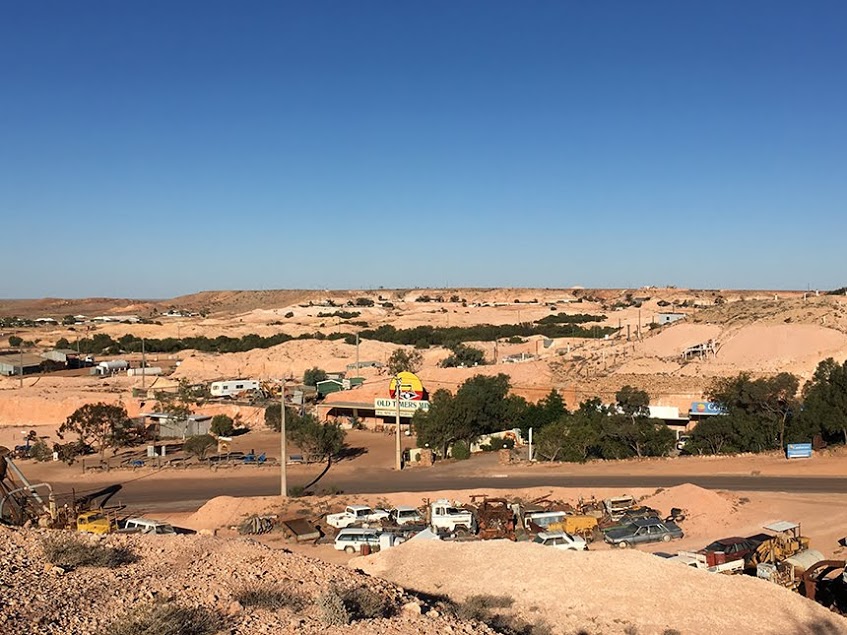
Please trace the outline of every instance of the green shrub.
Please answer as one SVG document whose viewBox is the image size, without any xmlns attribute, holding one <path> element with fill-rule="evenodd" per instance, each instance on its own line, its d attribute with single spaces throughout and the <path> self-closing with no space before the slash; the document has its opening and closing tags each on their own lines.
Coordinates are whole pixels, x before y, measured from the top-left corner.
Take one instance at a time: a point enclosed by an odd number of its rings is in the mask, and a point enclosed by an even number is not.
<svg viewBox="0 0 847 635">
<path fill-rule="evenodd" d="M 235 428 L 233 419 L 225 414 L 217 414 L 212 419 L 210 429 L 211 433 L 218 436 L 231 436 Z"/>
<path fill-rule="evenodd" d="M 469 447 L 465 442 L 460 441 L 453 444 L 451 451 L 451 457 L 458 460 L 464 460 L 469 459 L 471 454 Z"/>
</svg>

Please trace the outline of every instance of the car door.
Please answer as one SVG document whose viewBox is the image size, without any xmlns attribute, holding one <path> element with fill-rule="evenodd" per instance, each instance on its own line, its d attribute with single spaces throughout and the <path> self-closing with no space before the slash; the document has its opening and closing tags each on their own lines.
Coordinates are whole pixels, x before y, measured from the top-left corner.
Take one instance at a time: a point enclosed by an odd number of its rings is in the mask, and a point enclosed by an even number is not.
<svg viewBox="0 0 847 635">
<path fill-rule="evenodd" d="M 649 542 L 651 539 L 648 532 L 649 527 L 640 527 L 635 533 L 633 537 L 633 542 L 638 543 Z"/>
</svg>

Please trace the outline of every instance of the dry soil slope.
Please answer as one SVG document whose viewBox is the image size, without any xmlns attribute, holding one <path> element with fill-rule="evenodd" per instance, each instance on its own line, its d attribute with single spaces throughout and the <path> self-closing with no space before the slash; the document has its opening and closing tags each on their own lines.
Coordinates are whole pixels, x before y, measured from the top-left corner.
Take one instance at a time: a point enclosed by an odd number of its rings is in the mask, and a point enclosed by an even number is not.
<svg viewBox="0 0 847 635">
<path fill-rule="evenodd" d="M 234 592 L 254 582 L 270 583 L 310 601 L 332 586 L 341 589 L 365 588 L 400 607 L 411 600 L 402 589 L 384 580 L 374 579 L 349 569 L 280 550 L 273 550 L 249 540 L 227 540 L 204 536 L 110 536 L 103 542 L 108 545 L 129 545 L 140 558 L 137 562 L 114 569 L 82 567 L 60 574 L 47 570 L 39 543 L 42 538 L 59 532 L 17 530 L 0 527 L 0 585 L 3 595 L 0 605 L 0 633 L 83 635 L 111 632 L 109 626 L 128 612 L 156 601 L 176 602 L 189 607 L 204 607 L 225 616 L 225 632 L 231 635 L 277 633 L 308 635 L 343 633 L 386 635 L 427 635 L 492 633 L 482 625 L 438 616 L 400 612 L 395 617 L 356 621 L 348 626 L 326 626 L 314 604 L 307 602 L 305 607 L 296 611 L 287 608 L 274 611 L 240 606 L 234 601 Z"/>
<path fill-rule="evenodd" d="M 586 632 L 608 634 L 620 633 L 661 634 L 672 628 L 685 635 L 761 635 L 823 633 L 834 634 L 847 633 L 847 620 L 802 597 L 775 585 L 748 576 L 717 576 L 636 551 L 563 552 L 530 543 L 499 541 L 456 543 L 433 541 L 412 541 L 397 548 L 351 561 L 351 565 L 414 590 L 460 598 L 475 594 L 507 595 L 515 599 L 515 609 L 527 619 L 546 619 L 556 633 Z"/>
</svg>

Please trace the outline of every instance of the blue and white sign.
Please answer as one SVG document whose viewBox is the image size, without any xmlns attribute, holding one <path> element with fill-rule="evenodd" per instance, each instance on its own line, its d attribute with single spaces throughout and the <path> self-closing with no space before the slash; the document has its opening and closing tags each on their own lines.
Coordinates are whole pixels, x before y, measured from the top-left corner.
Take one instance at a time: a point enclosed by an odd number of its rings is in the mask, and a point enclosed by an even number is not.
<svg viewBox="0 0 847 635">
<path fill-rule="evenodd" d="M 713 402 L 703 402 L 700 401 L 691 403 L 690 415 L 720 415 L 725 413 L 720 406 L 720 405 Z"/>
<path fill-rule="evenodd" d="M 788 459 L 797 458 L 808 458 L 812 457 L 812 443 L 797 443 L 793 444 L 787 444 L 786 455 Z"/>
</svg>

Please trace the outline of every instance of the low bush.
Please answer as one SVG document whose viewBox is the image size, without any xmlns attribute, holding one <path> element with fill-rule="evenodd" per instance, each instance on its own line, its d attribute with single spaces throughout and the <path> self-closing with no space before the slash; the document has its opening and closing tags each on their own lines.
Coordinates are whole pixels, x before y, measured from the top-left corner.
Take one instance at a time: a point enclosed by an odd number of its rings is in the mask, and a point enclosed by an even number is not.
<svg viewBox="0 0 847 635">
<path fill-rule="evenodd" d="M 71 534 L 60 534 L 43 539 L 41 546 L 44 556 L 50 563 L 67 570 L 71 570 L 81 566 L 115 568 L 135 562 L 139 559 L 130 548 L 125 546 L 112 547 L 99 543 L 92 543 L 85 539 Z"/>
<path fill-rule="evenodd" d="M 396 606 L 385 596 L 364 587 L 356 587 L 342 592 L 341 594 L 345 607 L 353 620 L 362 619 L 387 618 L 393 616 L 396 611 Z"/>
<path fill-rule="evenodd" d="M 107 632 L 111 635 L 211 635 L 221 630 L 224 624 L 220 615 L 203 607 L 186 607 L 175 604 L 155 604 L 151 606 L 144 606 L 132 612 L 115 622 Z"/>
<path fill-rule="evenodd" d="M 468 445 L 462 441 L 454 443 L 451 449 L 451 457 L 458 460 L 464 460 L 469 459 L 471 454 Z"/>
<path fill-rule="evenodd" d="M 351 616 L 340 593 L 333 587 L 316 597 L 315 603 L 321 620 L 324 624 L 332 626 L 342 626 L 351 623 Z"/>
<path fill-rule="evenodd" d="M 242 606 L 247 607 L 261 608 L 274 611 L 286 608 L 296 612 L 301 611 L 307 604 L 306 599 L 302 596 L 271 583 L 255 582 L 237 589 L 233 594 L 234 599 L 238 601 Z"/>
</svg>

